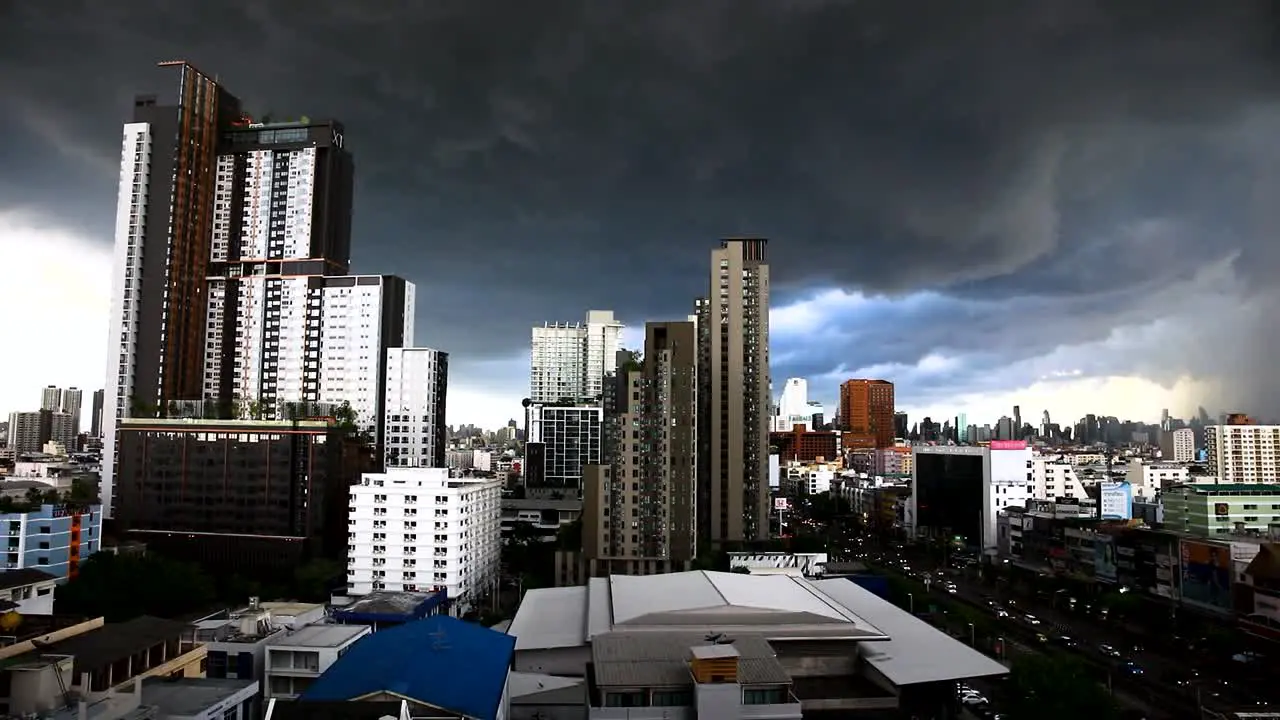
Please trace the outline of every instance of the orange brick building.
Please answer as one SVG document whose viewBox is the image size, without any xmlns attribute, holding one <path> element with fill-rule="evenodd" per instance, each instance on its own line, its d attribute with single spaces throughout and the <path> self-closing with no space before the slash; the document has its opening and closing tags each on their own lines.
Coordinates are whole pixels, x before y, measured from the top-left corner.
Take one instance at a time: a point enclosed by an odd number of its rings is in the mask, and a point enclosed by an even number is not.
<svg viewBox="0 0 1280 720">
<path fill-rule="evenodd" d="M 820 458 L 828 461 L 838 458 L 838 433 L 831 431 L 809 431 L 804 424 L 796 424 L 790 432 L 770 432 L 770 445 L 776 448 L 781 461 L 815 462 Z"/>
<path fill-rule="evenodd" d="M 856 446 L 885 448 L 894 446 L 895 427 L 894 422 L 895 405 L 893 384 L 889 381 L 868 379 L 850 379 L 840 386 L 840 418 L 846 433 L 846 439 Z"/>
</svg>

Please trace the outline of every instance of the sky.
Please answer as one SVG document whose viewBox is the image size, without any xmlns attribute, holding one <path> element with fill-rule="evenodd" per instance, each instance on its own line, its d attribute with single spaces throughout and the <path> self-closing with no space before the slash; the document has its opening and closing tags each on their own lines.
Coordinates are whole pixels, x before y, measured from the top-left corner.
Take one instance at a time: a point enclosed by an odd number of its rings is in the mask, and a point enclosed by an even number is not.
<svg viewBox="0 0 1280 720">
<path fill-rule="evenodd" d="M 155 62 L 182 58 L 215 75 L 255 113 L 340 119 L 358 166 L 352 261 L 357 272 L 401 274 L 417 285 L 417 341 L 452 353 L 448 421 L 493 426 L 515 416 L 527 391 L 530 326 L 612 308 L 638 337 L 645 320 L 682 319 L 708 284 L 710 251 L 723 236 L 767 236 L 772 274 L 771 371 L 779 393 L 786 377 L 808 377 L 813 398 L 831 405 L 844 378 L 877 377 L 896 382 L 898 405 L 912 414 L 993 423 L 1018 403 L 1032 420 L 1045 408 L 1065 424 L 1089 412 L 1155 421 L 1163 408 L 1189 416 L 1197 406 L 1280 417 L 1280 391 L 1271 360 L 1280 353 L 1276 318 L 1280 256 L 1280 106 L 1276 17 L 1268 2 L 1205 3 L 1193 0 L 897 0 L 890 2 L 823 0 L 464 0 L 352 4 L 335 0 L 222 0 L 192 4 L 147 0 L 51 0 L 0 4 L 0 319 L 8 341 L 0 355 L 0 413 L 35 407 L 44 384 L 100 388 L 105 377 L 106 311 L 121 129 L 135 94 L 172 92 L 156 85 Z"/>
</svg>

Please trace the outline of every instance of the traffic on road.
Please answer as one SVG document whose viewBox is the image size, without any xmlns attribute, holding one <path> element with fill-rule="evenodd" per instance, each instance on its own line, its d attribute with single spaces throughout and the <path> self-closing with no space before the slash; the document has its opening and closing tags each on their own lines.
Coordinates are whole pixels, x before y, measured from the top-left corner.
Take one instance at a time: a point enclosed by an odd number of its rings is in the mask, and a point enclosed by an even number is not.
<svg viewBox="0 0 1280 720">
<path fill-rule="evenodd" d="M 1198 639 L 1145 637 L 1111 617 L 1109 609 L 1062 590 L 1045 597 L 1032 595 L 985 575 L 984 565 L 970 553 L 950 552 L 944 556 L 901 542 L 884 542 L 859 534 L 850 534 L 828 548 L 832 559 L 864 562 L 874 571 L 902 578 L 919 586 L 921 596 L 908 598 L 912 613 L 934 605 L 933 598 L 970 607 L 1009 631 L 1000 644 L 1000 653 L 1067 652 L 1101 669 L 1116 699 L 1135 717 L 1159 718 L 1200 717 L 1204 709 L 1241 711 L 1280 708 L 1278 678 L 1259 653 L 1242 651 L 1225 658 L 1208 654 Z M 957 699 L 968 714 L 984 720 L 1007 717 L 1000 712 L 1000 689 L 972 683 L 956 686 Z"/>
</svg>

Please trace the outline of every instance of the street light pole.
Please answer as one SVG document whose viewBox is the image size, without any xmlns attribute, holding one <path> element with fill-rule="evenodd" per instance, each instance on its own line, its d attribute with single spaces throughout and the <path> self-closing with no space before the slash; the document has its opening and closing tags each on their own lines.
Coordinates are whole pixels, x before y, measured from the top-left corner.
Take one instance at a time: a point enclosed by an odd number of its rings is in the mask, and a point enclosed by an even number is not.
<svg viewBox="0 0 1280 720">
<path fill-rule="evenodd" d="M 909 609 L 910 613 L 914 616 L 915 615 L 914 606 L 914 593 L 908 593 L 909 605 Z"/>
<path fill-rule="evenodd" d="M 971 643 L 971 647 L 976 647 L 976 632 L 974 623 L 970 622 L 968 626 L 970 630 Z"/>
</svg>

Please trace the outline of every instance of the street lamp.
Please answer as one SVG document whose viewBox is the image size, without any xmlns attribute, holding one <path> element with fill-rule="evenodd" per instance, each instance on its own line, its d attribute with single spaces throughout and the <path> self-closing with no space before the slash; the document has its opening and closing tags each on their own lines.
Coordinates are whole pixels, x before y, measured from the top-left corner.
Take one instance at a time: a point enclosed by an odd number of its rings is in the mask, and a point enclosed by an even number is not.
<svg viewBox="0 0 1280 720">
<path fill-rule="evenodd" d="M 912 615 L 916 614 L 915 613 L 914 608 L 914 593 L 908 593 L 909 606 L 909 610 Z"/>
<path fill-rule="evenodd" d="M 971 647 L 976 647 L 976 632 L 974 623 L 970 622 L 968 625 L 970 631 Z"/>
</svg>

